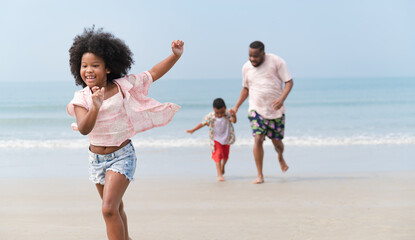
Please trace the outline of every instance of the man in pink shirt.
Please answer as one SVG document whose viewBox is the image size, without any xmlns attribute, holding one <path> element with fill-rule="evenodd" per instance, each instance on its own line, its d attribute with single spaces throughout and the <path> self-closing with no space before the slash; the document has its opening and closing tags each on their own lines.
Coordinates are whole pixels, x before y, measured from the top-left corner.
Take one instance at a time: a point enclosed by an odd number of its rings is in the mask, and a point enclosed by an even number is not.
<svg viewBox="0 0 415 240">
<path fill-rule="evenodd" d="M 240 106 L 249 97 L 249 117 L 255 141 L 253 151 L 258 173 L 258 178 L 253 182 L 259 184 L 263 183 L 264 179 L 262 170 L 264 153 L 263 144 L 266 136 L 270 138 L 278 154 L 278 158 L 282 172 L 286 172 L 289 168 L 283 156 L 284 146 L 282 140 L 284 136 L 285 114 L 284 102 L 291 90 L 293 85 L 293 80 L 284 60 L 277 55 L 265 53 L 263 43 L 259 41 L 255 41 L 250 44 L 249 53 L 249 60 L 244 65 L 242 69 L 243 79 L 243 86 L 238 100 L 232 111 L 237 112 Z"/>
</svg>

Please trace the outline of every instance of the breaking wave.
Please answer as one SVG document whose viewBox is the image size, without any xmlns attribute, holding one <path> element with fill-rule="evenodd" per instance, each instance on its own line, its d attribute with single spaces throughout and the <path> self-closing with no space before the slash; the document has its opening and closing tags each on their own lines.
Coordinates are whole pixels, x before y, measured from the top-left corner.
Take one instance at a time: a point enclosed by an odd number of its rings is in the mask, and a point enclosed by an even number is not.
<svg viewBox="0 0 415 240">
<path fill-rule="evenodd" d="M 286 137 L 283 143 L 287 146 L 340 146 L 363 145 L 396 145 L 415 144 L 415 136 L 392 135 L 382 136 L 383 137 L 373 136 L 362 136 L 340 137 L 312 137 L 308 136 L 298 137 Z M 56 148 L 77 149 L 84 148 L 89 145 L 88 139 L 66 139 L 44 140 L 11 139 L 13 140 L 0 140 L 0 148 Z M 176 139 L 172 138 L 166 139 L 147 138 L 145 139 L 133 139 L 134 146 L 138 148 L 167 148 L 200 147 L 209 146 L 208 138 L 188 138 Z M 253 146 L 253 138 L 238 138 L 234 146 Z M 266 140 L 264 144 L 267 145 L 271 145 L 271 141 Z"/>
</svg>

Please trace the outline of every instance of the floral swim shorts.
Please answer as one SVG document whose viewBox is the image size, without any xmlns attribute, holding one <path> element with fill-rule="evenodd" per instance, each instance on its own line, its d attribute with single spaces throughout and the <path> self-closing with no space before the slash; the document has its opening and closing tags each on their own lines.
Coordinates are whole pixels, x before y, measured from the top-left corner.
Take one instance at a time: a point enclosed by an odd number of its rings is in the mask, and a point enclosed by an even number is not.
<svg viewBox="0 0 415 240">
<path fill-rule="evenodd" d="M 104 185 L 105 181 L 106 172 L 109 170 L 122 174 L 130 181 L 135 180 L 133 178 L 136 168 L 137 156 L 136 158 L 135 150 L 131 142 L 119 150 L 112 153 L 103 155 L 97 154 L 89 151 L 89 169 L 90 175 L 89 179 L 94 183 Z"/>
<path fill-rule="evenodd" d="M 271 119 L 266 119 L 259 114 L 254 110 L 251 110 L 248 115 L 253 133 L 253 137 L 254 136 L 259 134 L 267 136 L 271 139 L 283 140 L 284 136 L 285 116 L 285 114 L 283 114 L 281 118 Z"/>
</svg>

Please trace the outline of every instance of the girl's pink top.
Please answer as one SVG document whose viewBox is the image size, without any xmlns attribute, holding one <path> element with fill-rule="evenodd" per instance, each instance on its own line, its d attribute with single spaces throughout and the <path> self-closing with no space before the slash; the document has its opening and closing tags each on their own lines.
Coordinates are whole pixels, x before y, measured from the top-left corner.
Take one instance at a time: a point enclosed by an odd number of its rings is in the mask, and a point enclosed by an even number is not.
<svg viewBox="0 0 415 240">
<path fill-rule="evenodd" d="M 119 92 L 115 95 L 105 100 L 100 108 L 94 128 L 88 135 L 91 144 L 98 146 L 119 146 L 126 140 L 132 137 L 136 134 L 153 128 L 163 126 L 170 122 L 173 117 L 180 107 L 173 103 L 160 103 L 154 99 L 147 96 L 150 85 L 153 81 L 150 73 L 146 71 L 137 75 L 132 74 L 113 81 L 119 86 Z M 92 92 L 88 86 L 83 89 L 76 92 L 72 101 L 67 105 L 67 111 L 69 115 L 75 117 L 74 108 L 75 105 L 83 107 L 88 110 L 92 107 Z M 77 131 L 77 126 L 74 122 L 71 127 Z"/>
</svg>

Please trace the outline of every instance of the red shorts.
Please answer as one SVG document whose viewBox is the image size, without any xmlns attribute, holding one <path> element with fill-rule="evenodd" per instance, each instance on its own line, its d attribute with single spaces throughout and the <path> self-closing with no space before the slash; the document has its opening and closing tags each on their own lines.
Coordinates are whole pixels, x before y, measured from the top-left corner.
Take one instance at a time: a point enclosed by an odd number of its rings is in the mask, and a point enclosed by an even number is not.
<svg viewBox="0 0 415 240">
<path fill-rule="evenodd" d="M 226 144 L 227 145 L 222 145 L 222 144 L 216 141 L 214 141 L 214 146 L 215 150 L 212 154 L 212 158 L 215 162 L 219 162 L 222 160 L 228 160 L 229 156 L 229 153 L 230 145 Z"/>
</svg>

